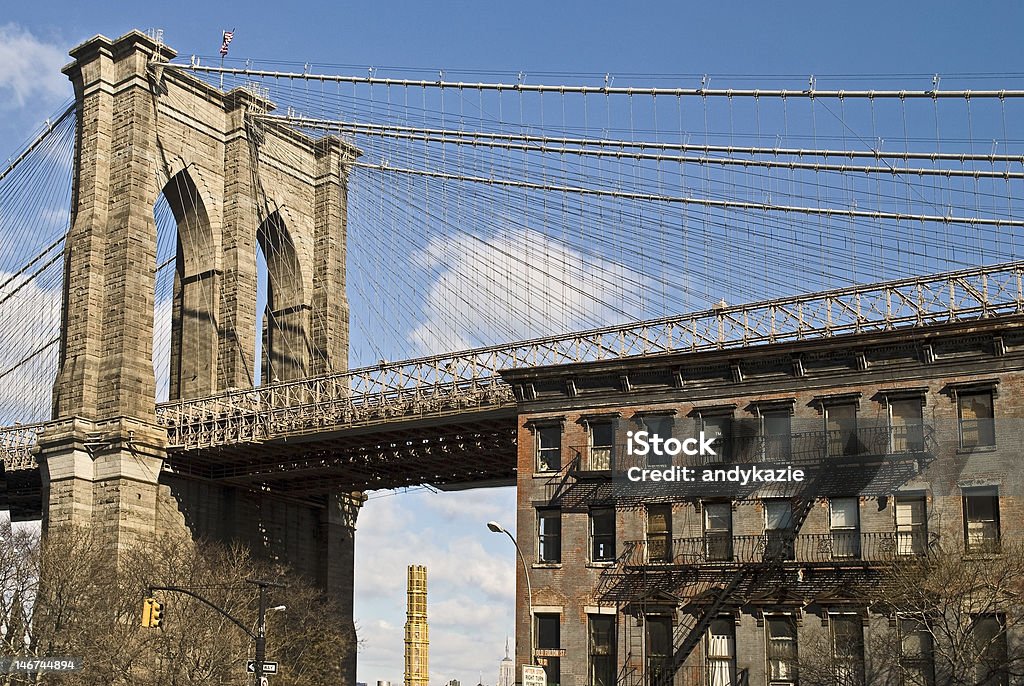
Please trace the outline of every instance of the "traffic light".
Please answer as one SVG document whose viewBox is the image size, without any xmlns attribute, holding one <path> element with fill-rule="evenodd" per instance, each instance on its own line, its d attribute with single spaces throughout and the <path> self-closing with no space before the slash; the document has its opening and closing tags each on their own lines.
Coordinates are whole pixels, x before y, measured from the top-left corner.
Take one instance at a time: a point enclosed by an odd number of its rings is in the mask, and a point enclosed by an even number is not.
<svg viewBox="0 0 1024 686">
<path fill-rule="evenodd" d="M 144 601 L 142 612 L 141 626 L 147 628 L 152 626 L 152 608 L 155 601 L 153 598 L 145 598 Z"/>
<path fill-rule="evenodd" d="M 153 628 L 157 628 L 162 627 L 164 606 L 161 602 L 154 600 L 153 601 L 151 608 L 150 626 Z"/>
<path fill-rule="evenodd" d="M 144 601 L 141 626 L 148 628 L 157 628 L 161 626 L 163 622 L 163 616 L 164 604 L 151 597 L 147 597 Z"/>
</svg>

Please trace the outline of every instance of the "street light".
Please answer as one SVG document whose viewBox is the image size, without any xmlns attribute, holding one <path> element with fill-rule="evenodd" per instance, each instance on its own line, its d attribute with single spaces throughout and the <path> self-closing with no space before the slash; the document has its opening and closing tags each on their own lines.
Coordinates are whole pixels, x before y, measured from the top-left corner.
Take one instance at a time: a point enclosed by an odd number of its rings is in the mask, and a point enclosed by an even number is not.
<svg viewBox="0 0 1024 686">
<path fill-rule="evenodd" d="M 495 521 L 488 521 L 487 526 L 490 531 L 496 533 L 504 533 L 512 542 L 516 550 L 523 567 L 526 579 L 528 594 L 530 635 L 530 665 L 536 665 L 535 654 L 534 626 L 535 620 L 533 609 L 533 603 L 532 588 L 528 566 L 520 548 L 516 540 L 512 534 Z"/>
</svg>

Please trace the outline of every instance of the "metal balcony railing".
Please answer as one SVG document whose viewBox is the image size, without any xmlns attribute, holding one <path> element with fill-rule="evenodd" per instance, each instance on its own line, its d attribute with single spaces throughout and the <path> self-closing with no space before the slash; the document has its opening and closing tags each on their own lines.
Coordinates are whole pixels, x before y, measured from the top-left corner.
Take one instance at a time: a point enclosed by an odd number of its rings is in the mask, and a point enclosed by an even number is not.
<svg viewBox="0 0 1024 686">
<path fill-rule="evenodd" d="M 672 656 L 650 656 L 645 660 L 646 669 L 643 673 L 639 672 L 630 675 L 630 679 L 624 679 L 618 682 L 624 686 L 746 686 L 749 682 L 748 670 L 736 668 L 735 660 L 721 659 L 713 659 L 702 665 L 682 665 L 671 675 Z"/>
<path fill-rule="evenodd" d="M 622 473 L 633 467 L 648 468 L 677 466 L 700 467 L 740 464 L 788 464 L 804 467 L 832 464 L 845 457 L 866 461 L 876 458 L 902 457 L 917 459 L 934 450 L 934 430 L 930 425 L 864 427 L 839 431 L 820 430 L 770 436 L 720 437 L 714 441 L 715 455 L 687 455 L 681 452 L 675 455 L 651 450 L 645 455 L 637 454 L 638 444 L 634 444 L 632 454 L 628 442 L 607 446 L 570 446 L 569 450 L 579 461 L 579 470 L 589 472 L 611 472 Z"/>
<path fill-rule="evenodd" d="M 828 564 L 850 562 L 886 562 L 925 554 L 935 540 L 925 532 L 879 532 L 869 533 L 835 530 L 828 533 L 795 535 L 785 531 L 771 531 L 758 535 L 734 536 L 724 533 L 709 533 L 702 537 L 676 538 L 669 540 L 660 533 L 646 540 L 626 542 L 626 565 L 633 567 L 660 566 L 684 566 L 765 563 L 775 561 L 787 561 L 812 564 Z"/>
</svg>

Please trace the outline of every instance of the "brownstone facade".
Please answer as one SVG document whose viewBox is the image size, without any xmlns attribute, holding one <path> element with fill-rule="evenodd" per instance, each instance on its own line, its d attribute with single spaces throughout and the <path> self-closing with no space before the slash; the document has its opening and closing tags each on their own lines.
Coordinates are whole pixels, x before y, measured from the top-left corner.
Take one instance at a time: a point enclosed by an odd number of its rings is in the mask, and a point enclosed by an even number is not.
<svg viewBox="0 0 1024 686">
<path fill-rule="evenodd" d="M 517 663 L 530 662 L 530 621 L 534 621 L 537 660 L 548 665 L 549 681 L 569 686 L 596 684 L 797 684 L 798 672 L 785 656 L 824 637 L 850 653 L 853 674 L 863 674 L 864 646 L 897 620 L 872 606 L 875 584 L 888 566 L 938 545 L 965 555 L 992 555 L 1024 534 L 1021 454 L 1024 407 L 1024 321 L 1017 317 L 710 353 L 670 355 L 507 372 L 520 404 L 518 471 L 518 541 L 531 566 L 533 618 L 522 569 L 518 574 Z M 752 463 L 806 468 L 804 483 L 743 488 L 713 483 L 632 485 L 624 476 L 626 468 L 669 465 L 719 468 Z M 643 430 L 682 439 L 706 432 L 718 456 L 635 457 L 627 453 L 629 433 Z M 942 672 L 926 678 L 943 684 Z"/>
</svg>

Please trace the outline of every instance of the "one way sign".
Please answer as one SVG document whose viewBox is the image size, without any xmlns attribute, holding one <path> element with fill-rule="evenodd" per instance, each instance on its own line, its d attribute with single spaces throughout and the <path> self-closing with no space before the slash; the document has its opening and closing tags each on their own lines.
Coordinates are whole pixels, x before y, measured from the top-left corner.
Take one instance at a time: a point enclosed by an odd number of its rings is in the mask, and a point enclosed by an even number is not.
<svg viewBox="0 0 1024 686">
<path fill-rule="evenodd" d="M 263 661 L 263 674 L 278 674 L 278 662 L 272 661 Z M 246 667 L 246 673 L 255 674 L 257 661 L 248 659 Z"/>
</svg>

